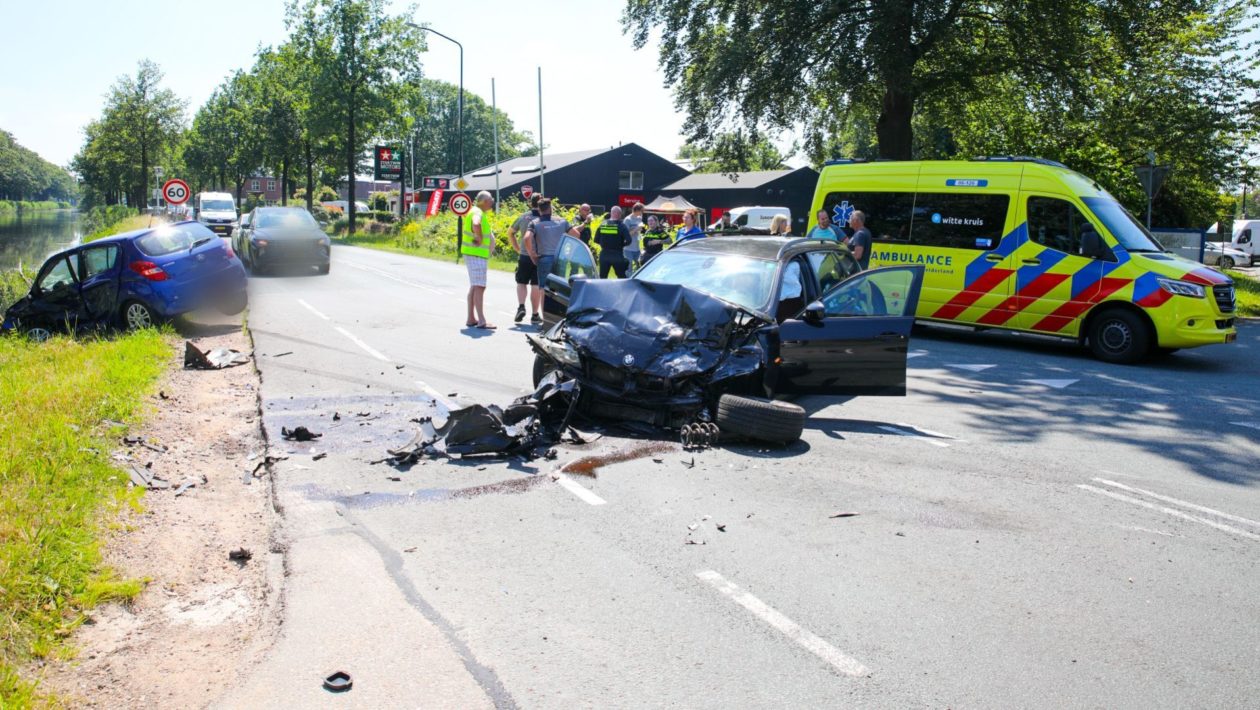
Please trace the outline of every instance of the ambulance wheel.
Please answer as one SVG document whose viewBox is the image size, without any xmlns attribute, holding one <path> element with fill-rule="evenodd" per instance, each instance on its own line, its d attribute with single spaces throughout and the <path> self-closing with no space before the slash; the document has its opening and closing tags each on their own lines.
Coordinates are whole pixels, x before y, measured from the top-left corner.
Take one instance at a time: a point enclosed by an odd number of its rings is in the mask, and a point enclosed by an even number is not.
<svg viewBox="0 0 1260 710">
<path fill-rule="evenodd" d="M 1094 356 L 1106 362 L 1125 364 L 1135 363 L 1143 359 L 1150 351 L 1151 343 L 1150 327 L 1139 314 L 1124 309 L 1111 309 L 1097 315 L 1092 319 L 1088 335 L 1089 346 Z"/>
</svg>

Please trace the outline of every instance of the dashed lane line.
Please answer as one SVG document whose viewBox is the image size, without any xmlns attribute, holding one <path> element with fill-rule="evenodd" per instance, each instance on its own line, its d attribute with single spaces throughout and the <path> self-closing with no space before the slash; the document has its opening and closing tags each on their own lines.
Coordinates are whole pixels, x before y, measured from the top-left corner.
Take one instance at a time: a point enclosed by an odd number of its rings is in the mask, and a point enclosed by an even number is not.
<svg viewBox="0 0 1260 710">
<path fill-rule="evenodd" d="M 1254 429 L 1260 430 L 1260 424 L 1256 423 L 1248 422 L 1239 422 L 1231 422 L 1232 425 Z"/>
<path fill-rule="evenodd" d="M 569 477 L 563 474 L 558 474 L 557 483 L 583 501 L 593 506 L 604 505 L 608 502 L 573 480 Z"/>
<path fill-rule="evenodd" d="M 1063 389 L 1080 381 L 1077 379 L 1026 379 L 1020 381 L 1023 382 L 1048 387 L 1055 389 Z"/>
<path fill-rule="evenodd" d="M 393 281 L 441 295 L 453 298 L 457 298 L 455 294 L 422 283 L 399 277 L 386 271 L 372 267 L 348 261 L 339 260 L 338 264 L 365 271 L 371 272 Z"/>
<path fill-rule="evenodd" d="M 949 443 L 939 440 L 925 430 L 909 431 L 897 427 L 885 425 L 877 425 L 878 428 L 890 433 L 901 436 L 911 437 L 939 447 L 945 448 L 950 447 Z"/>
<path fill-rule="evenodd" d="M 383 362 L 390 362 L 389 358 L 366 343 L 356 336 L 340 326 L 336 326 L 335 329 L 353 342 L 370 355 Z"/>
<path fill-rule="evenodd" d="M 1218 517 L 1233 522 L 1260 528 L 1260 522 L 1217 510 L 1204 506 L 1160 494 L 1140 488 L 1132 487 L 1118 482 L 1096 477 L 1092 481 L 1108 486 L 1129 492 L 1143 495 L 1154 499 Z"/>
<path fill-rule="evenodd" d="M 297 302 L 316 316 L 325 321 L 332 321 L 329 317 L 315 308 L 303 299 L 298 298 Z"/>
<path fill-rule="evenodd" d="M 1239 528 L 1196 516 L 1171 508 L 1159 505 L 1113 491 L 1100 488 L 1087 484 L 1077 484 L 1078 488 L 1099 494 L 1148 509 L 1158 511 L 1177 518 L 1201 524 L 1248 539 L 1260 541 L 1260 536 Z"/>
<path fill-rule="evenodd" d="M 708 584 L 725 596 L 746 609 L 767 624 L 833 667 L 842 674 L 855 677 L 869 676 L 870 670 L 860 662 L 844 653 L 823 639 L 805 629 L 778 611 L 713 570 L 696 571 L 696 577 Z"/>
</svg>

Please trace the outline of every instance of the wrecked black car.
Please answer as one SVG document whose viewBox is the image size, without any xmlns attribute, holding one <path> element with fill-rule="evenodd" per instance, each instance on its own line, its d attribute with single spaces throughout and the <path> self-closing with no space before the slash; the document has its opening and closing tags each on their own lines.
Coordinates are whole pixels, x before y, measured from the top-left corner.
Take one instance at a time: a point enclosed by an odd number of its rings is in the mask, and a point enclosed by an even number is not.
<svg viewBox="0 0 1260 710">
<path fill-rule="evenodd" d="M 657 255 L 629 280 L 593 280 L 595 259 L 581 241 L 566 236 L 545 282 L 547 329 L 539 336 L 527 336 L 536 356 L 533 375 L 536 384 L 552 372 L 580 383 L 579 412 L 678 430 L 691 423 L 715 421 L 722 429 L 762 440 L 785 442 L 798 438 L 805 414 L 799 407 L 771 400 L 781 395 L 905 395 L 907 348 L 923 277 L 923 266 L 902 266 L 862 271 L 845 246 L 829 241 L 773 237 L 723 236 L 691 241 Z"/>
</svg>

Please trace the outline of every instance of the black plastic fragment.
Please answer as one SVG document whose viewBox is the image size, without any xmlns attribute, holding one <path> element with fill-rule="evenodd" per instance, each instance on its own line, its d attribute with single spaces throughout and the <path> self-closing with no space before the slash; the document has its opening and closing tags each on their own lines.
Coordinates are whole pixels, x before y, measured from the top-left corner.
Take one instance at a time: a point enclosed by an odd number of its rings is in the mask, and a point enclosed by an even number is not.
<svg viewBox="0 0 1260 710">
<path fill-rule="evenodd" d="M 353 687 L 353 682 L 350 675 L 343 671 L 337 671 L 323 680 L 323 687 L 330 692 L 344 692 L 349 690 Z"/>
</svg>

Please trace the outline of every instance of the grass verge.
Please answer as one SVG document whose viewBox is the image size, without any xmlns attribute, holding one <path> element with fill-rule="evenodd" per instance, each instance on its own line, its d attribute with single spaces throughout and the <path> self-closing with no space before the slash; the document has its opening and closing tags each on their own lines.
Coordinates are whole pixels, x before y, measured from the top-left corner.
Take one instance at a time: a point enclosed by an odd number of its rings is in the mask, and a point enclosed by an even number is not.
<svg viewBox="0 0 1260 710">
<path fill-rule="evenodd" d="M 138 214 L 125 217 L 84 236 L 83 242 L 88 242 L 121 233 L 141 229 L 166 223 L 165 219 L 160 216 L 152 216 L 144 214 Z"/>
<path fill-rule="evenodd" d="M 111 338 L 77 340 L 63 336 L 39 345 L 17 336 L 0 337 L 0 506 L 0 707 L 26 707 L 43 701 L 33 684 L 19 676 L 19 669 L 31 660 L 66 652 L 59 644 L 83 619 L 85 611 L 101 601 L 132 598 L 142 590 L 140 582 L 120 580 L 101 564 L 100 537 L 120 507 L 139 500 L 126 486 L 127 478 L 111 465 L 109 455 L 120 429 L 104 420 L 135 421 L 140 415 L 145 396 L 152 392 L 173 351 L 165 335 L 153 330 Z"/>
<path fill-rule="evenodd" d="M 357 246 L 390 252 L 415 256 L 454 263 L 455 254 L 453 249 L 444 249 L 425 244 L 408 244 L 397 236 L 385 234 L 367 234 L 357 233 L 350 236 L 334 237 L 334 243 L 339 244 Z M 510 258 L 502 258 L 498 253 L 488 261 L 489 268 L 500 271 L 515 272 L 517 261 L 516 254 L 512 253 Z"/>
<path fill-rule="evenodd" d="M 1234 280 L 1237 306 L 1236 315 L 1244 317 L 1260 317 L 1260 281 L 1237 271 L 1226 271 L 1227 275 Z"/>
</svg>

